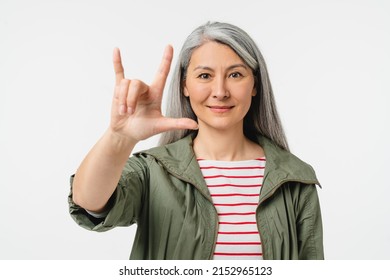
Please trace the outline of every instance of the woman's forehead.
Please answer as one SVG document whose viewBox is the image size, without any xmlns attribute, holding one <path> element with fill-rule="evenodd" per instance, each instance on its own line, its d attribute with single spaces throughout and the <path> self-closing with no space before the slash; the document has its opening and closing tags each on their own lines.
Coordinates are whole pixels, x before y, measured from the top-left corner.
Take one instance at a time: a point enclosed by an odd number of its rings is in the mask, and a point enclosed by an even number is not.
<svg viewBox="0 0 390 280">
<path fill-rule="evenodd" d="M 195 69 L 196 68 L 205 68 L 207 67 L 211 68 L 220 67 L 232 67 L 232 65 L 236 65 L 236 67 L 247 67 L 243 60 L 238 56 L 232 48 L 224 44 L 212 41 L 210 41 L 205 43 L 199 47 L 192 53 L 190 61 L 189 68 Z"/>
</svg>

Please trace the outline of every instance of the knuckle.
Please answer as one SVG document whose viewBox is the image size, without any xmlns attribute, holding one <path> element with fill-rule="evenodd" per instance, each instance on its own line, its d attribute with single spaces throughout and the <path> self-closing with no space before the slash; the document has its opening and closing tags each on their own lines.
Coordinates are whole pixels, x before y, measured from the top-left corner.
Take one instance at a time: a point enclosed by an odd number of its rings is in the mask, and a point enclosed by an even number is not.
<svg viewBox="0 0 390 280">
<path fill-rule="evenodd" d="M 136 80 L 132 80 L 131 85 L 131 86 L 134 91 L 138 91 L 141 90 L 143 84 L 142 81 L 135 79 Z"/>
<path fill-rule="evenodd" d="M 182 120 L 181 119 L 177 119 L 175 120 L 176 128 L 180 129 L 184 127 L 184 124 Z"/>
<path fill-rule="evenodd" d="M 122 102 L 120 103 L 124 103 L 126 99 L 128 86 L 129 82 L 129 80 L 123 79 L 121 82 L 120 87 L 119 85 L 116 89 L 118 99 Z"/>
<path fill-rule="evenodd" d="M 119 86 L 115 86 L 114 93 L 114 97 L 115 99 L 119 99 L 120 97 L 120 87 Z"/>
</svg>

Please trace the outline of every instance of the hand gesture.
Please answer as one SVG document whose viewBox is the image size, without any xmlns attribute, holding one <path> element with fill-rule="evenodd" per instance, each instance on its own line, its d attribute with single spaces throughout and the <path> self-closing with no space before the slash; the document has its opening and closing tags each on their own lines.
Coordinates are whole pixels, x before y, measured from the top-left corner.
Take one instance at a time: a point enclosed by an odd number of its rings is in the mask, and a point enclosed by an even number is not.
<svg viewBox="0 0 390 280">
<path fill-rule="evenodd" d="M 137 142 L 166 131 L 178 129 L 197 129 L 198 125 L 194 120 L 186 118 L 167 118 L 162 115 L 161 108 L 162 97 L 167 77 L 169 73 L 173 55 L 173 48 L 167 45 L 162 60 L 153 82 L 149 85 L 139 80 L 134 79 L 130 80 L 125 78 L 119 48 L 114 49 L 113 58 L 113 62 L 116 80 L 113 102 L 112 106 L 110 127 L 114 132 Z"/>
</svg>

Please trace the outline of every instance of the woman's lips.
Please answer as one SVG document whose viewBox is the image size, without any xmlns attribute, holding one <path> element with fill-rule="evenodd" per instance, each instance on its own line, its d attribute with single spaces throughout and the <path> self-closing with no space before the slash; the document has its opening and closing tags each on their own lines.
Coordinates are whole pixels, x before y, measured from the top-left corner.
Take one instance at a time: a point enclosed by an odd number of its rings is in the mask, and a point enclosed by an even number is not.
<svg viewBox="0 0 390 280">
<path fill-rule="evenodd" d="M 207 106 L 212 112 L 219 113 L 223 113 L 227 112 L 233 108 L 235 106 Z"/>
</svg>

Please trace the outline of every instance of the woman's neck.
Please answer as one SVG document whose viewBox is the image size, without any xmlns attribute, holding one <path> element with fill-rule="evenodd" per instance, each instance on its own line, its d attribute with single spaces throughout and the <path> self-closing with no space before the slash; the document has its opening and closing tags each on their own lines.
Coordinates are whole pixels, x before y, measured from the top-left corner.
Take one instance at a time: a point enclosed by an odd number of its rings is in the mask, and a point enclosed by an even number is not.
<svg viewBox="0 0 390 280">
<path fill-rule="evenodd" d="M 194 151 L 197 158 L 213 160 L 234 161 L 254 159 L 264 156 L 264 152 L 260 146 L 246 138 L 242 131 L 239 132 L 235 131 L 219 131 L 215 130 L 199 129 L 198 134 L 194 140 Z"/>
</svg>

